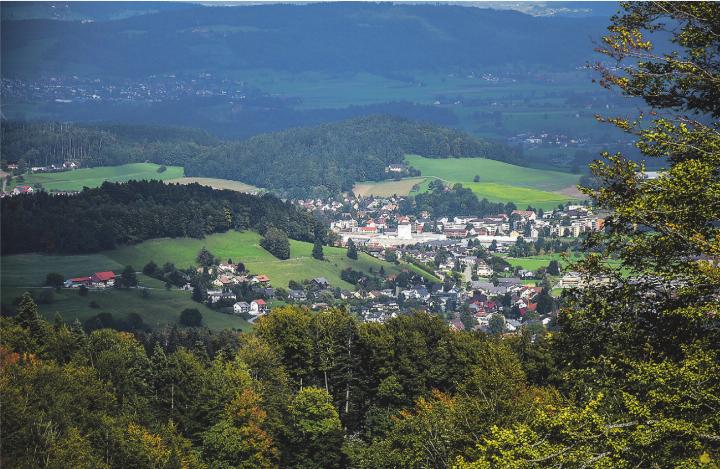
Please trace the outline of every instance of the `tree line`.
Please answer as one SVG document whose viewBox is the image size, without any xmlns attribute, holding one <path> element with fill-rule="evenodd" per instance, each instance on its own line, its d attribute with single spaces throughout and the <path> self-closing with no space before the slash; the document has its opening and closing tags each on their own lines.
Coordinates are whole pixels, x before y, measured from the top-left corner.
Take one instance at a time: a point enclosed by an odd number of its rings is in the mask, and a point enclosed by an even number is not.
<svg viewBox="0 0 720 469">
<path fill-rule="evenodd" d="M 184 166 L 186 176 L 214 177 L 240 181 L 270 189 L 282 195 L 296 197 L 325 197 L 350 190 L 357 181 L 386 179 L 392 176 L 385 172 L 387 165 L 403 163 L 405 154 L 412 153 L 434 158 L 463 157 L 483 157 L 512 162 L 522 162 L 521 151 L 499 143 L 482 140 L 453 129 L 387 116 L 370 116 L 311 127 L 305 127 L 258 135 L 242 141 L 221 141 L 200 130 L 134 125 L 108 125 L 8 122 L 2 122 L 3 147 L 1 157 L 6 163 L 20 163 L 20 167 L 56 165 L 69 160 L 77 161 L 86 166 L 114 165 L 148 161 L 159 164 Z"/>
<path fill-rule="evenodd" d="M 263 233 L 271 227 L 294 239 L 313 242 L 316 232 L 323 232 L 310 212 L 304 211 L 269 194 L 258 196 L 230 191 L 220 191 L 195 184 L 188 185 L 168 184 L 158 181 L 131 181 L 125 184 L 105 182 L 100 188 L 87 189 L 74 196 L 53 196 L 43 192 L 20 196 L 3 198 L 0 203 L 2 223 L 2 254 L 29 252 L 60 253 L 67 254 L 96 252 L 159 237 L 186 237 L 201 238 L 209 234 L 231 230 L 253 229 Z"/>
</svg>

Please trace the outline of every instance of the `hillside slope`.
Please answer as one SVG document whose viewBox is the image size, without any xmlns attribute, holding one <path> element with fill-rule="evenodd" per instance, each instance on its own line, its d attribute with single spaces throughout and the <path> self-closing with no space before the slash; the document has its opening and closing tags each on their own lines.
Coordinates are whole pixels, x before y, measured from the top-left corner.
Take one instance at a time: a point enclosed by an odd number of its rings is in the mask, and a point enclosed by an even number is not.
<svg viewBox="0 0 720 469">
<path fill-rule="evenodd" d="M 325 196 L 351 190 L 354 184 L 359 181 L 387 179 L 386 166 L 393 163 L 402 163 L 406 153 L 415 153 L 434 158 L 460 157 L 469 155 L 511 161 L 521 160 L 520 152 L 512 148 L 473 137 L 461 131 L 390 116 L 372 116 L 317 126 L 299 128 L 256 136 L 232 145 L 218 147 L 217 151 L 209 152 L 202 158 L 193 159 L 185 165 L 186 176 L 204 176 L 236 180 L 277 191 L 290 196 Z"/>
<path fill-rule="evenodd" d="M 113 21 L 81 22 L 44 20 L 2 21 L 3 75 L 11 78 L 55 75 L 91 74 L 100 76 L 133 77 L 200 70 L 214 74 L 235 70 L 266 69 L 301 71 L 404 73 L 408 70 L 439 70 L 460 67 L 497 67 L 510 63 L 571 67 L 585 63 L 593 46 L 591 39 L 603 31 L 603 20 L 595 18 L 558 18 L 534 17 L 516 12 L 446 5 L 412 5 L 334 3 L 329 4 L 210 7 L 175 9 Z"/>
</svg>

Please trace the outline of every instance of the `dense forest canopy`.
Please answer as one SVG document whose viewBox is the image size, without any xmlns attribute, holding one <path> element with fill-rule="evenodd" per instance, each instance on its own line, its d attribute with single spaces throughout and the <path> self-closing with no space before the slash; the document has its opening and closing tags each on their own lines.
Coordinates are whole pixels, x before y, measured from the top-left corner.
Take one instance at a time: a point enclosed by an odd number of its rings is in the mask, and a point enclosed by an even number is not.
<svg viewBox="0 0 720 469">
<path fill-rule="evenodd" d="M 157 181 L 131 181 L 125 184 L 105 182 L 100 188 L 85 190 L 74 196 L 55 196 L 42 192 L 16 197 L 2 198 L 2 254 L 26 252 L 66 253 L 88 253 L 154 238 L 187 236 L 201 238 L 208 234 L 230 230 L 256 229 L 262 233 L 271 225 L 295 239 L 313 242 L 316 230 L 316 221 L 310 213 L 283 202 L 271 195 L 257 196 L 231 191 L 220 191 L 196 184 L 187 185 L 167 184 Z"/>
<path fill-rule="evenodd" d="M 461 131 L 389 116 L 371 116 L 312 127 L 306 127 L 260 135 L 238 142 L 218 140 L 202 130 L 151 126 L 2 122 L 2 159 L 11 163 L 22 161 L 28 166 L 61 164 L 67 160 L 75 160 L 86 166 L 111 165 L 149 161 L 159 164 L 184 166 L 186 175 L 214 177 L 236 180 L 269 189 L 284 195 L 296 196 L 331 195 L 350 190 L 357 181 L 376 180 L 390 177 L 385 171 L 386 165 L 403 162 L 404 154 L 413 153 L 433 158 L 462 157 L 483 157 L 512 162 L 522 162 L 522 152 L 509 146 L 475 138 Z"/>
</svg>

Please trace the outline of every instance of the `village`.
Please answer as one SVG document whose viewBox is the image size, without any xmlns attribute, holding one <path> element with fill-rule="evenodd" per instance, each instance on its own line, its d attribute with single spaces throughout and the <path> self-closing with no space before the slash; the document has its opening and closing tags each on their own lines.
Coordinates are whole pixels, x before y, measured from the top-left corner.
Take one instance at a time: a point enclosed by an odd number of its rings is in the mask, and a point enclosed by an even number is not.
<svg viewBox="0 0 720 469">
<path fill-rule="evenodd" d="M 403 214 L 400 208 L 406 205 L 403 197 L 356 197 L 346 195 L 333 199 L 294 200 L 290 201 L 322 217 L 329 224 L 329 243 L 352 251 L 364 253 L 397 266 L 399 272 L 353 270 L 350 266 L 341 272 L 341 279 L 354 288 L 341 288 L 322 277 L 293 281 L 286 285 L 274 285 L 272 278 L 261 272 L 249 272 L 242 262 L 223 262 L 207 253 L 213 261 L 199 265 L 185 270 L 158 267 L 153 262 L 143 267 L 143 273 L 166 282 L 166 288 L 191 291 L 193 300 L 224 313 L 240 316 L 252 323 L 276 306 L 296 304 L 317 310 L 344 306 L 365 322 L 382 322 L 408 312 L 422 310 L 441 316 L 452 329 L 505 333 L 519 331 L 522 326 L 544 328 L 553 326 L 563 289 L 584 287 L 592 281 L 571 270 L 565 271 L 558 260 L 560 255 L 577 255 L 583 235 L 603 228 L 605 219 L 584 205 L 568 205 L 545 211 L 529 209 L 483 216 L 431 217 L 429 213 Z M 135 281 L 122 280 L 125 274 L 104 271 L 64 281 L 65 288 L 101 289 L 113 287 L 144 288 Z M 530 269 L 508 260 L 547 255 L 547 264 Z"/>
<path fill-rule="evenodd" d="M 210 304 L 232 306 L 232 313 L 254 317 L 266 314 L 273 304 L 302 304 L 316 311 L 343 304 L 365 322 L 382 322 L 409 311 L 423 310 L 442 316 L 453 329 L 492 332 L 516 332 L 524 325 L 544 328 L 553 325 L 558 306 L 558 297 L 563 289 L 583 287 L 590 282 L 575 271 L 563 271 L 557 261 L 549 261 L 547 266 L 532 270 L 510 265 L 505 257 L 524 257 L 541 253 L 569 253 L 580 246 L 580 240 L 585 234 L 603 229 L 604 219 L 584 205 L 569 205 L 549 211 L 520 210 L 483 217 L 468 216 L 432 218 L 426 212 L 417 216 L 401 214 L 399 208 L 403 203 L 403 197 L 376 197 L 358 198 L 349 195 L 333 199 L 292 200 L 291 202 L 330 220 L 332 244 L 357 250 L 401 266 L 413 266 L 397 275 L 383 272 L 363 272 L 347 269 L 342 272 L 342 279 L 356 286 L 354 291 L 338 288 L 322 277 L 272 288 L 271 279 L 264 275 L 233 274 L 233 265 L 221 264 L 217 266 L 211 289 L 206 292 Z M 251 285 L 250 296 L 238 294 L 238 285 Z"/>
</svg>

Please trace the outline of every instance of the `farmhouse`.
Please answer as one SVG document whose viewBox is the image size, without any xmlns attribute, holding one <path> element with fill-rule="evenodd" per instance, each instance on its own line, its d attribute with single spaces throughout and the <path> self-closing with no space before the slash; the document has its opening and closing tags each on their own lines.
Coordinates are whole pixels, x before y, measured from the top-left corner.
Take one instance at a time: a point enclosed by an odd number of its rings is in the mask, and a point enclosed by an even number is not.
<svg viewBox="0 0 720 469">
<path fill-rule="evenodd" d="M 104 271 L 102 272 L 95 272 L 90 278 L 92 284 L 97 285 L 101 285 L 110 286 L 114 285 L 114 283 L 116 276 L 113 271 Z"/>
</svg>

